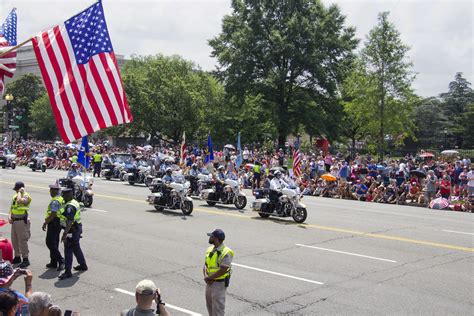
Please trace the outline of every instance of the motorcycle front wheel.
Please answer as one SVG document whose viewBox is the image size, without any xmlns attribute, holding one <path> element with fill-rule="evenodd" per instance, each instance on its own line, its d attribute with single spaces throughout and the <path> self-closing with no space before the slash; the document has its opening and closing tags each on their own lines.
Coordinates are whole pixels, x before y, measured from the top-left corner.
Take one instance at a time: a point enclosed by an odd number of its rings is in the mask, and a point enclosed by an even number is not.
<svg viewBox="0 0 474 316">
<path fill-rule="evenodd" d="M 12 164 L 11 167 L 12 171 L 13 170 L 16 168 L 16 164 Z"/>
<path fill-rule="evenodd" d="M 46 166 L 42 166 L 41 169 L 42 172 L 45 172 L 46 170 Z"/>
<path fill-rule="evenodd" d="M 298 207 L 293 213 L 292 218 L 293 216 L 294 221 L 298 223 L 302 223 L 306 220 L 307 216 L 307 212 L 306 208 Z"/>
<path fill-rule="evenodd" d="M 184 215 L 190 215 L 192 213 L 193 209 L 193 203 L 190 201 L 184 201 L 182 204 L 181 209 Z"/>
<path fill-rule="evenodd" d="M 92 205 L 93 201 L 93 196 L 89 195 L 85 195 L 84 198 L 84 202 L 83 202 L 85 207 L 90 207 Z"/>
<path fill-rule="evenodd" d="M 245 196 L 238 196 L 235 201 L 234 204 L 237 209 L 241 209 L 245 208 L 246 204 L 247 204 L 247 200 Z"/>
</svg>

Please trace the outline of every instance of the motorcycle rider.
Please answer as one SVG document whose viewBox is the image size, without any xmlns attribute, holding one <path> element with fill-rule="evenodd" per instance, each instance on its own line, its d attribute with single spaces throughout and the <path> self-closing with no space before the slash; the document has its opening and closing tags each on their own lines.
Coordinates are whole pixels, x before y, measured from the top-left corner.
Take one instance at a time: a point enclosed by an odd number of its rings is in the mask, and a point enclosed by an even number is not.
<svg viewBox="0 0 474 316">
<path fill-rule="evenodd" d="M 196 163 L 194 163 L 193 162 L 192 167 L 189 171 L 189 175 L 195 177 L 197 177 L 199 173 L 197 167 L 198 167 Z"/>
<path fill-rule="evenodd" d="M 191 168 L 189 171 L 190 180 L 191 190 L 193 192 L 197 192 L 198 180 L 197 178 L 199 174 L 198 167 L 196 163 L 193 163 Z"/>
<path fill-rule="evenodd" d="M 270 193 L 269 191 L 270 204 L 274 206 L 276 210 L 280 213 L 279 197 L 282 195 L 281 190 L 283 188 L 287 187 L 288 183 L 282 179 L 282 175 L 281 171 L 278 170 L 274 172 L 274 177 L 270 182 Z"/>
<path fill-rule="evenodd" d="M 168 167 L 167 169 L 166 167 L 166 173 L 162 179 L 163 183 L 167 185 L 175 181 L 172 175 L 172 168 Z"/>
<path fill-rule="evenodd" d="M 225 183 L 226 178 L 225 173 L 225 167 L 222 165 L 221 165 L 217 168 L 216 181 L 216 198 L 218 201 L 223 193 L 223 190 Z"/>
<path fill-rule="evenodd" d="M 77 163 L 73 163 L 68 171 L 67 177 L 71 179 L 79 175 L 81 175 L 80 171 L 79 171 Z"/>
</svg>

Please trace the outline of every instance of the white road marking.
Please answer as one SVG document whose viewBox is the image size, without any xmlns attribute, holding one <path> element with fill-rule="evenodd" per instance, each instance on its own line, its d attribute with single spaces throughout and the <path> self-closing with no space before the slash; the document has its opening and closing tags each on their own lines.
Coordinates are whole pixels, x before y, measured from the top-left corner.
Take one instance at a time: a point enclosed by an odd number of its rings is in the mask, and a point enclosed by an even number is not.
<svg viewBox="0 0 474 316">
<path fill-rule="evenodd" d="M 232 263 L 232 266 L 235 266 L 248 269 L 266 273 L 275 275 L 289 278 L 297 280 L 316 284 L 323 285 L 324 283 L 316 281 L 298 277 L 285 274 L 271 271 L 258 268 L 252 267 L 245 265 L 234 263 Z"/>
<path fill-rule="evenodd" d="M 85 208 L 86 211 L 94 211 L 99 212 L 106 213 L 109 211 L 103 210 L 92 208 Z"/>
<path fill-rule="evenodd" d="M 202 314 L 198 313 L 182 308 L 175 306 L 166 302 L 166 307 L 172 309 L 185 313 L 191 315 L 198 316 L 202 316 Z M 135 294 L 136 293 L 125 290 L 119 288 L 115 288 L 115 291 L 132 296 L 135 296 Z"/>
<path fill-rule="evenodd" d="M 355 256 L 366 258 L 383 261 L 389 262 L 396 263 L 397 261 L 381 258 L 358 254 L 347 252 L 330 249 L 311 246 L 300 244 L 296 244 L 297 246 L 315 249 L 339 253 Z"/>
<path fill-rule="evenodd" d="M 474 233 L 461 232 L 457 231 L 445 230 L 443 230 L 441 231 L 448 232 L 462 234 L 473 235 L 474 237 Z"/>
</svg>

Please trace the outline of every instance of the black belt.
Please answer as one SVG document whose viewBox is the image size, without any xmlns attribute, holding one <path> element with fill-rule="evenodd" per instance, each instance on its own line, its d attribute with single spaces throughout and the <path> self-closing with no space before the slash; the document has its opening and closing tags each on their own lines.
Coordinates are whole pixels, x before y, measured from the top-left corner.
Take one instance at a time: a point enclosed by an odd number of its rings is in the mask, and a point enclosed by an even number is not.
<svg viewBox="0 0 474 316">
<path fill-rule="evenodd" d="M 23 221 L 25 219 L 23 218 L 12 218 L 12 221 L 21 221 L 19 220 Z"/>
<path fill-rule="evenodd" d="M 221 279 L 217 280 L 213 280 L 216 282 L 223 282 L 226 280 L 224 279 Z"/>
</svg>

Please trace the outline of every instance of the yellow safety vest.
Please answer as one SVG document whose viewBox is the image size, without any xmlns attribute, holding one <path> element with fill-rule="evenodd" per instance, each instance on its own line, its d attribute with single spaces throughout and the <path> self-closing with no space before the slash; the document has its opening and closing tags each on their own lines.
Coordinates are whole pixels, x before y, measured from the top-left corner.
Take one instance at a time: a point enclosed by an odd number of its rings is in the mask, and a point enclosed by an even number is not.
<svg viewBox="0 0 474 316">
<path fill-rule="evenodd" d="M 261 166 L 259 165 L 254 165 L 253 169 L 254 173 L 260 173 L 261 169 Z"/>
<path fill-rule="evenodd" d="M 93 160 L 95 162 L 101 162 L 102 158 L 101 154 L 96 153 L 95 155 L 94 153 Z"/>
<path fill-rule="evenodd" d="M 49 204 L 45 215 L 45 219 L 49 217 L 51 213 L 51 205 L 54 201 L 58 201 L 60 203 L 60 207 L 56 215 L 59 219 L 60 216 L 59 216 L 64 203 L 64 198 L 63 200 L 62 196 L 56 196 L 52 198 Z"/>
<path fill-rule="evenodd" d="M 18 216 L 24 216 L 28 211 L 32 200 L 28 193 L 25 192 L 23 198 L 27 197 L 29 200 L 28 204 L 24 205 L 25 204 L 17 204 L 17 195 L 20 193 L 15 193 L 12 198 L 11 211 L 12 214 Z"/>
<path fill-rule="evenodd" d="M 78 157 L 79 156 L 75 155 L 71 157 L 71 161 L 74 163 L 77 162 L 78 158 Z"/>
<path fill-rule="evenodd" d="M 81 214 L 80 212 L 81 208 L 79 202 L 78 202 L 74 199 L 73 199 L 68 202 L 62 207 L 59 215 L 60 221 L 62 227 L 66 227 L 66 217 L 64 213 L 68 205 L 71 205 L 75 207 L 76 208 L 76 212 L 74 218 L 74 224 L 80 224 L 81 222 Z"/>
<path fill-rule="evenodd" d="M 224 247 L 221 251 L 212 251 L 214 250 L 214 246 L 210 246 L 207 250 L 206 252 L 206 256 L 205 261 L 207 269 L 207 274 L 210 276 L 217 272 L 220 268 L 220 264 L 222 259 L 223 258 L 228 254 L 232 256 L 233 259 L 234 255 L 234 252 L 229 248 L 225 246 Z M 222 280 L 230 276 L 231 272 L 231 268 L 229 268 L 227 272 L 223 275 L 215 279 L 216 280 Z"/>
</svg>

